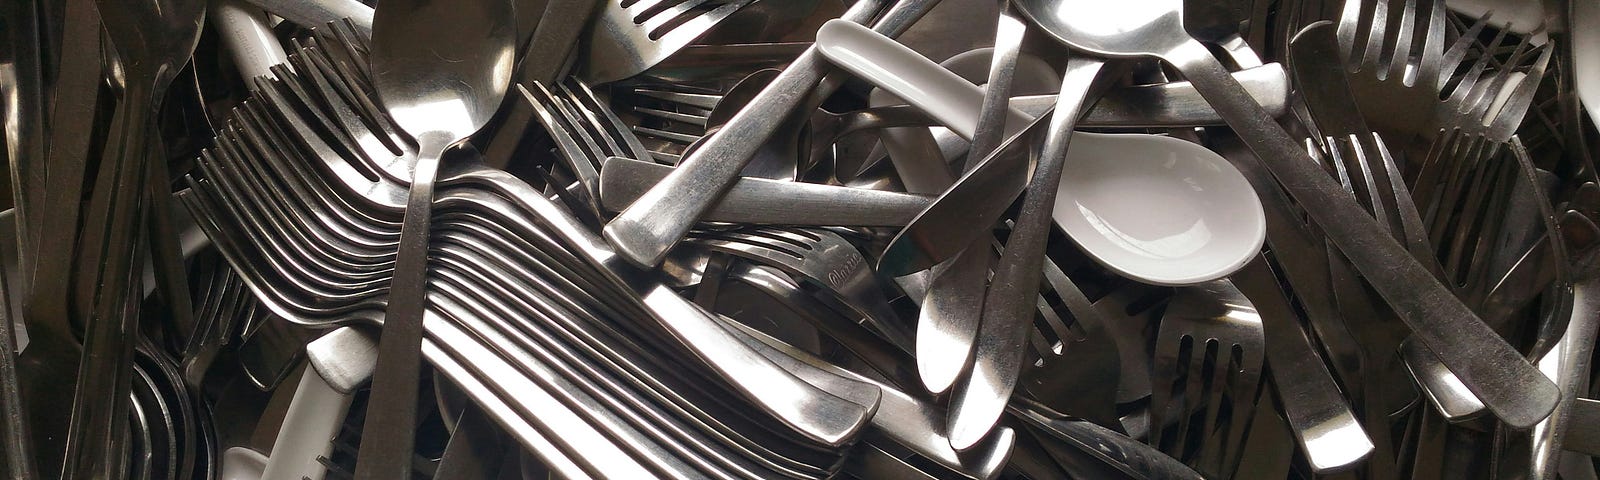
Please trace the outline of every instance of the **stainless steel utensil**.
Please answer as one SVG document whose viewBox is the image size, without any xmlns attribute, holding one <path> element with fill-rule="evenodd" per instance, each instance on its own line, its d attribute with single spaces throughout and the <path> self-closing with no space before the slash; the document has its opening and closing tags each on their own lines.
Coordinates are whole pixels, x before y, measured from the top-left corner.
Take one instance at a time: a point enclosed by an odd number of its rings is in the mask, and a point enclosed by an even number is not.
<svg viewBox="0 0 1600 480">
<path fill-rule="evenodd" d="M 1040 277 L 1048 231 L 1053 222 L 1055 195 L 1065 163 L 1070 136 L 1082 105 L 1087 104 L 1104 62 L 1093 59 L 1070 58 L 1063 80 L 1060 97 L 1035 168 L 1012 231 L 995 272 L 994 280 L 985 297 L 972 374 L 963 388 L 956 392 L 957 409 L 952 412 L 952 445 L 959 449 L 972 445 L 991 428 L 1017 384 L 1028 326 Z"/>
<path fill-rule="evenodd" d="M 702 220 L 710 222 L 812 226 L 896 226 L 905 224 L 933 200 L 930 196 L 847 187 L 744 177 L 738 180 L 721 200 Z M 607 158 L 600 172 L 601 203 L 608 211 L 620 211 L 626 208 L 671 171 L 671 167 L 622 157 Z"/>
<path fill-rule="evenodd" d="M 934 393 L 942 393 L 954 386 L 969 368 L 992 367 L 997 353 L 980 351 L 979 335 L 984 333 L 981 320 L 985 305 L 989 270 L 994 261 L 988 235 L 979 235 L 941 269 L 930 273 L 929 287 L 923 296 L 917 330 L 918 371 L 925 388 Z M 1006 134 L 1013 79 L 1026 29 L 1025 25 L 1008 4 L 1003 4 L 999 12 L 994 45 L 991 51 L 986 87 L 977 114 L 977 124 L 967 158 L 955 166 L 956 172 L 964 172 L 995 150 Z M 967 398 L 965 388 L 961 393 L 963 400 L 952 409 L 952 446 L 960 450 L 968 447 L 989 428 L 980 428 L 984 407 L 968 407 L 986 400 L 981 393 Z M 968 381 L 981 381 L 983 375 L 991 373 L 974 370 L 966 376 Z M 895 132 L 888 132 L 884 140 L 886 146 L 893 145 Z M 963 422 L 953 421 L 959 414 L 979 419 Z M 932 167 L 942 175 L 945 165 L 934 161 Z M 1024 295 L 1030 300 L 1034 294 L 1031 288 Z M 988 227 L 980 223 L 973 227 L 983 229 Z M 904 141 L 914 141 L 915 135 Z M 991 355 L 981 359 L 980 354 Z"/>
<path fill-rule="evenodd" d="M 1373 453 L 1375 447 L 1342 395 L 1336 382 L 1322 363 L 1322 356 L 1304 330 L 1265 259 L 1261 256 L 1230 279 L 1255 307 L 1262 323 L 1264 355 L 1273 368 L 1273 384 L 1278 390 L 1283 410 L 1303 454 L 1315 472 L 1339 472 L 1358 466 Z"/>
<path fill-rule="evenodd" d="M 372 56 L 373 84 L 393 119 L 417 141 L 417 153 L 401 231 L 380 347 L 379 364 L 373 380 L 374 397 L 396 399 L 393 408 L 369 409 L 357 469 L 357 479 L 409 478 L 421 357 L 422 317 L 426 304 L 427 249 L 432 212 L 434 183 L 443 153 L 481 128 L 499 106 L 510 81 L 516 34 L 509 0 L 488 0 L 466 4 L 425 1 L 386 4 L 375 13 Z"/>
<path fill-rule="evenodd" d="M 1257 398 L 1265 352 L 1265 339 L 1259 314 L 1244 295 L 1226 279 L 1198 286 L 1180 288 L 1167 308 L 1157 339 L 1148 443 L 1204 472 L 1223 477 L 1232 475 L 1242 455 L 1243 442 Z"/>
</svg>

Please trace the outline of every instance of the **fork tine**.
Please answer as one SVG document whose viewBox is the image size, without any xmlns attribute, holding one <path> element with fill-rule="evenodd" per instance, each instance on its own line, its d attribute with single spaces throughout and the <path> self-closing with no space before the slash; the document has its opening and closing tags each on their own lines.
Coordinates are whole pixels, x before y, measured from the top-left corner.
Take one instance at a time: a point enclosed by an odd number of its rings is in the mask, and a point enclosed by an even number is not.
<svg viewBox="0 0 1600 480">
<path fill-rule="evenodd" d="M 665 140 L 687 146 L 701 140 L 701 136 L 666 130 L 640 126 L 632 126 L 632 130 L 637 133 Z M 661 152 L 652 152 L 652 154 L 658 154 Z"/>
<path fill-rule="evenodd" d="M 654 15 L 667 7 L 671 4 L 680 0 L 622 0 L 621 4 L 626 11 L 632 16 L 635 23 L 642 23 L 642 18 Z"/>
<path fill-rule="evenodd" d="M 552 110 L 558 110 L 548 90 L 539 81 L 534 81 L 532 90 L 519 87 L 525 99 L 534 110 L 535 116 L 546 129 L 550 136 L 555 142 L 567 167 L 584 187 L 583 193 L 587 198 L 583 199 L 596 214 L 601 211 L 598 202 L 599 175 L 595 158 L 591 156 L 591 150 L 585 150 L 572 135 L 575 129 L 564 123 L 567 119 Z"/>
<path fill-rule="evenodd" d="M 1191 464 L 1196 463 L 1188 452 L 1199 449 L 1198 445 L 1192 446 L 1190 441 L 1195 435 L 1195 413 L 1205 406 L 1207 393 L 1205 388 L 1208 378 L 1203 364 L 1211 353 L 1214 343 L 1194 335 L 1186 334 L 1182 336 L 1191 343 L 1187 358 L 1182 361 L 1186 366 L 1185 384 L 1179 411 L 1176 418 L 1178 423 L 1174 443 L 1169 451 L 1175 456 L 1188 459 Z"/>
<path fill-rule="evenodd" d="M 1378 76 L 1382 80 L 1396 79 L 1402 81 L 1411 58 L 1411 50 L 1416 27 L 1417 5 L 1417 0 L 1404 0 L 1402 8 L 1391 27 L 1393 31 L 1387 35 L 1383 42 L 1386 57 L 1380 56 Z"/>
<path fill-rule="evenodd" d="M 1257 407 L 1256 401 L 1262 388 L 1261 372 L 1265 361 L 1265 352 L 1261 349 L 1253 349 L 1244 348 L 1241 352 L 1239 369 L 1234 370 L 1230 369 L 1231 379 L 1229 385 L 1233 402 L 1230 421 L 1227 430 L 1228 440 L 1223 443 L 1223 448 L 1233 450 L 1225 453 L 1224 464 L 1220 469 L 1225 475 L 1234 476 L 1238 465 L 1241 461 L 1245 446 L 1244 437 Z"/>
<path fill-rule="evenodd" d="M 1436 242 L 1443 242 L 1445 235 L 1454 235 L 1448 250 L 1449 258 L 1445 265 L 1446 271 L 1458 278 L 1462 273 L 1461 269 L 1464 253 L 1463 235 L 1469 234 L 1473 227 L 1476 205 L 1483 192 L 1485 183 L 1489 181 L 1492 173 L 1483 162 L 1483 152 L 1489 143 L 1480 136 L 1472 136 L 1467 146 L 1461 153 L 1456 160 L 1461 166 L 1463 173 L 1446 193 L 1445 202 L 1440 208 L 1448 207 L 1461 213 L 1457 214 L 1440 215 L 1437 225 L 1440 239 Z"/>
<path fill-rule="evenodd" d="M 569 133 L 585 151 L 585 157 L 590 163 L 592 168 L 598 170 L 601 160 L 615 154 L 595 139 L 600 136 L 592 124 L 584 120 L 581 115 L 575 111 L 575 107 L 541 84 L 542 92 L 547 106 L 563 119 L 563 125 L 569 129 Z"/>
<path fill-rule="evenodd" d="M 632 152 L 624 152 L 622 146 L 617 143 L 617 139 L 595 115 L 590 108 L 582 103 L 567 85 L 556 85 L 555 93 L 566 109 L 570 119 L 575 123 L 584 127 L 583 131 L 594 134 L 592 141 L 596 140 L 597 154 L 594 158 L 599 159 L 607 158 L 611 156 L 630 156 Z"/>
<path fill-rule="evenodd" d="M 677 26 L 694 20 L 697 16 L 696 9 L 709 0 L 684 0 L 682 2 L 649 14 L 649 18 L 639 23 L 643 26 L 652 38 L 660 38 Z"/>
<path fill-rule="evenodd" d="M 1495 247 L 1502 238 L 1506 225 L 1504 212 L 1508 209 L 1513 195 L 1513 191 L 1520 177 L 1516 175 L 1517 164 L 1503 157 L 1500 151 L 1489 154 L 1496 164 L 1496 172 L 1494 176 L 1494 185 L 1489 188 L 1482 203 L 1488 203 L 1481 209 L 1478 231 L 1471 239 L 1471 258 L 1467 260 L 1468 270 L 1465 277 L 1467 299 L 1475 303 L 1480 302 L 1490 285 L 1491 258 L 1495 252 Z"/>
<path fill-rule="evenodd" d="M 1471 149 L 1474 136 L 1467 135 L 1457 130 L 1457 135 L 1449 142 L 1441 147 L 1437 161 L 1440 166 L 1440 175 L 1433 184 L 1434 195 L 1426 199 L 1429 203 L 1428 215 L 1425 219 L 1428 223 L 1431 243 L 1442 248 L 1443 224 L 1449 221 L 1455 193 L 1466 172 L 1468 162 L 1463 161 L 1464 153 Z"/>
<path fill-rule="evenodd" d="M 1051 358 L 1061 355 L 1064 343 L 1070 340 L 1071 336 L 1067 329 L 1067 320 L 1063 318 L 1062 313 L 1056 310 L 1042 295 L 1036 298 L 1036 307 L 1038 311 L 1035 322 L 1035 328 L 1041 334 L 1029 336 L 1036 339 L 1036 346 L 1041 347 L 1039 353 L 1046 358 L 1046 363 Z"/>
<path fill-rule="evenodd" d="M 1486 26 L 1492 13 L 1488 11 L 1481 16 L 1466 30 L 1458 38 L 1441 57 L 1440 68 L 1437 81 L 1441 89 L 1445 87 L 1465 59 L 1468 52 L 1477 41 L 1478 37 Z"/>
<path fill-rule="evenodd" d="M 1405 4 L 1400 11 L 1400 29 L 1389 37 L 1394 37 L 1394 45 L 1389 45 L 1389 58 L 1379 59 L 1386 70 L 1379 78 L 1396 78 L 1403 81 L 1406 74 L 1406 67 L 1411 61 L 1411 51 L 1413 40 L 1416 35 L 1416 4 L 1417 0 L 1405 0 Z"/>
<path fill-rule="evenodd" d="M 1338 18 L 1336 33 L 1342 59 L 1349 68 L 1353 70 L 1360 56 L 1355 53 L 1360 51 L 1361 45 L 1356 44 L 1359 38 L 1359 31 L 1365 23 L 1361 14 L 1363 2 L 1359 0 L 1344 0 Z"/>
<path fill-rule="evenodd" d="M 1407 187 L 1385 141 L 1378 134 L 1372 133 L 1373 139 L 1378 150 L 1377 155 L 1388 175 L 1390 188 L 1395 201 L 1396 215 L 1401 227 L 1401 240 L 1418 260 L 1437 278 L 1444 278 L 1443 270 L 1438 261 L 1431 243 L 1427 242 L 1427 234 L 1423 225 L 1419 211 L 1411 192 Z"/>
<path fill-rule="evenodd" d="M 721 99 L 721 95 L 699 94 L 673 91 L 639 87 L 635 87 L 632 93 L 639 96 L 696 107 L 707 110 L 714 108 L 717 103 Z"/>
<path fill-rule="evenodd" d="M 1377 207 L 1382 213 L 1375 213 L 1376 217 L 1395 239 L 1405 245 L 1406 237 L 1405 222 L 1401 214 L 1400 200 L 1392 187 L 1397 180 L 1392 177 L 1397 174 L 1385 165 L 1386 147 L 1381 144 L 1381 136 L 1371 131 L 1362 133 L 1353 133 L 1350 137 L 1350 144 L 1355 153 L 1354 157 L 1368 182 L 1367 187 L 1375 199 Z"/>
<path fill-rule="evenodd" d="M 1184 363 L 1181 359 L 1183 338 L 1175 333 L 1162 329 L 1157 332 L 1158 339 L 1153 350 L 1151 401 L 1148 408 L 1149 424 L 1146 443 L 1164 452 L 1168 451 L 1163 445 L 1163 438 L 1167 436 L 1166 422 L 1172 413 L 1172 404 L 1175 396 L 1181 395 L 1182 391 L 1178 383 L 1178 365 Z"/>
<path fill-rule="evenodd" d="M 1350 176 L 1345 162 L 1343 159 L 1343 152 L 1336 148 L 1337 140 L 1332 137 L 1328 137 L 1323 140 L 1329 147 L 1325 149 L 1327 154 L 1326 161 L 1331 167 L 1336 178 L 1347 193 L 1355 197 L 1358 201 L 1362 201 L 1362 196 L 1357 194 Z"/>
<path fill-rule="evenodd" d="M 601 101 L 587 83 L 575 76 L 569 76 L 562 90 L 570 97 L 574 104 L 578 105 L 605 135 L 618 142 L 617 151 L 626 153 L 627 157 L 644 160 L 650 152 L 608 105 Z"/>
<path fill-rule="evenodd" d="M 679 17 L 705 4 L 710 0 L 677 0 L 677 3 L 671 5 L 666 8 L 659 9 L 658 13 L 654 14 L 652 20 L 665 17 L 669 22 L 672 17 Z"/>
<path fill-rule="evenodd" d="M 708 118 L 703 115 L 697 115 L 641 106 L 634 106 L 633 111 L 643 115 L 668 121 L 686 123 L 703 128 L 707 126 Z"/>
<path fill-rule="evenodd" d="M 1433 203 L 1432 198 L 1440 180 L 1441 161 L 1443 153 L 1459 134 L 1459 129 L 1440 128 L 1434 140 L 1426 154 L 1417 162 L 1415 175 L 1410 183 L 1413 187 L 1411 192 L 1413 204 L 1418 206 L 1419 214 L 1427 215 Z"/>
<path fill-rule="evenodd" d="M 1414 78 L 1407 79 L 1410 85 L 1420 85 L 1434 90 L 1438 84 L 1438 73 L 1442 67 L 1445 37 L 1446 9 L 1445 0 L 1423 0 L 1428 2 L 1428 13 L 1426 29 L 1422 34 L 1421 51 L 1415 53 L 1421 55 Z"/>
<path fill-rule="evenodd" d="M 1531 105 L 1555 49 L 1553 44 L 1545 44 L 1539 57 L 1513 91 L 1502 107 L 1494 115 L 1488 135 L 1491 139 L 1502 142 L 1510 139 Z"/>
<path fill-rule="evenodd" d="M 1366 37 L 1362 46 L 1358 71 L 1370 71 L 1381 79 L 1385 73 L 1378 67 L 1382 64 L 1381 57 L 1385 49 L 1385 39 L 1390 28 L 1390 18 L 1389 5 L 1392 0 L 1378 0 L 1373 2 L 1373 9 L 1367 22 Z"/>
<path fill-rule="evenodd" d="M 1455 79 L 1456 83 L 1448 87 L 1450 92 L 1448 98 L 1440 104 L 1445 108 L 1441 115 L 1447 123 L 1458 124 L 1465 113 L 1472 107 L 1474 99 L 1481 94 L 1478 87 L 1492 59 L 1491 48 L 1487 48 L 1483 55 L 1477 58 L 1465 74 Z M 1505 31 L 1498 33 L 1490 45 L 1497 45 L 1504 39 Z"/>
<path fill-rule="evenodd" d="M 1474 122 L 1473 127 L 1480 128 L 1487 126 L 1493 118 L 1491 110 L 1503 89 L 1517 68 L 1531 52 L 1529 48 L 1531 37 L 1524 36 L 1514 47 L 1511 54 L 1505 63 L 1497 67 L 1493 75 L 1489 77 L 1487 81 L 1480 81 L 1474 89 L 1469 109 L 1464 112 L 1466 120 Z M 1494 61 L 1494 56 L 1490 54 L 1501 46 L 1497 41 L 1487 50 L 1486 55 L 1490 61 Z M 1498 35 L 1496 40 L 1502 38 Z"/>
<path fill-rule="evenodd" d="M 727 236 L 758 244 L 767 245 L 772 248 L 783 249 L 794 251 L 801 255 L 806 251 L 813 250 L 816 243 L 820 239 L 807 232 L 789 229 L 762 228 L 730 232 L 727 232 Z"/>
<path fill-rule="evenodd" d="M 1224 343 L 1212 338 L 1207 344 L 1207 354 L 1202 360 L 1202 369 L 1206 361 L 1211 362 L 1204 398 L 1202 400 L 1205 412 L 1200 427 L 1199 439 L 1201 452 L 1199 463 L 1204 471 L 1221 472 L 1229 445 L 1213 443 L 1218 432 L 1228 433 L 1228 428 L 1222 426 L 1221 410 L 1231 382 L 1234 378 L 1232 370 L 1234 349 L 1232 343 Z"/>
<path fill-rule="evenodd" d="M 1353 134 L 1349 137 L 1339 139 L 1338 143 L 1340 148 L 1345 150 L 1345 160 L 1351 163 L 1350 168 L 1358 174 L 1361 181 L 1358 185 L 1366 194 L 1370 208 L 1369 212 L 1379 221 L 1380 228 L 1386 233 L 1394 234 L 1390 220 L 1390 214 L 1383 194 L 1374 170 L 1362 146 L 1359 138 Z"/>
</svg>

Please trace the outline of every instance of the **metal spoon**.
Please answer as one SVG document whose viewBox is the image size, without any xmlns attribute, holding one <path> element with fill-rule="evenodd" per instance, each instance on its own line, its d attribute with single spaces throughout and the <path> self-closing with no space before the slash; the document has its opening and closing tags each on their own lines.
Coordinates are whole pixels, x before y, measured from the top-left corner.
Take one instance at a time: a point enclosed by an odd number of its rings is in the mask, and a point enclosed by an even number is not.
<svg viewBox="0 0 1600 480">
<path fill-rule="evenodd" d="M 419 146 L 402 227 L 379 352 L 379 362 L 373 381 L 373 395 L 394 401 L 390 408 L 369 409 L 355 477 L 363 479 L 409 478 L 421 360 L 422 318 L 425 305 L 428 238 L 435 180 L 441 155 L 449 148 L 485 125 L 500 103 L 511 80 L 516 34 L 510 0 L 485 0 L 470 2 L 402 0 L 387 2 L 375 13 L 371 65 L 374 86 L 397 125 L 413 135 Z"/>
<path fill-rule="evenodd" d="M 1306 211 L 1416 334 L 1502 420 L 1518 429 L 1531 426 L 1549 414 L 1559 400 L 1559 388 L 1499 337 L 1395 241 L 1383 234 L 1382 228 L 1307 156 L 1300 145 L 1258 105 L 1208 50 L 1184 31 L 1182 0 L 1137 0 L 1110 5 L 1088 0 L 1022 0 L 1018 5 L 1036 24 L 1067 46 L 1100 55 L 1159 57 L 1175 66 L 1234 128 L 1291 195 L 1302 205 L 1317 205 Z"/>
</svg>

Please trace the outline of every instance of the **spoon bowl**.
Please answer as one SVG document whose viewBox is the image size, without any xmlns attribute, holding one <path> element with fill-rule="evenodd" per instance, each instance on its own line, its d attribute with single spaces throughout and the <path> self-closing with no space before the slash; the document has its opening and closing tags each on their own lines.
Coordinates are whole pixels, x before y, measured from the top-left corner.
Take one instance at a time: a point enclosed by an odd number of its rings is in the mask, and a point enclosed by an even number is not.
<svg viewBox="0 0 1600 480">
<path fill-rule="evenodd" d="M 1093 0 L 1019 0 L 1018 5 L 1023 12 L 1037 23 L 1047 23 L 1065 28 L 1048 28 L 1043 30 L 1062 43 L 1087 52 L 1109 56 L 1141 56 L 1162 54 L 1192 41 L 1187 35 L 1174 35 L 1173 32 L 1183 32 L 1182 0 L 1131 0 L 1115 2 L 1105 2 Z M 1039 17 L 1052 15 L 1063 17 L 1054 19 Z"/>
<path fill-rule="evenodd" d="M 467 137 L 484 125 L 495 112 L 509 86 L 514 60 L 515 29 L 507 17 L 511 10 L 505 1 L 452 2 L 412 0 L 387 3 L 375 12 L 372 53 L 369 60 L 373 74 L 373 83 L 387 110 L 401 128 L 415 137 L 420 146 L 430 146 L 439 151 L 455 141 Z M 421 148 L 420 157 L 431 149 Z"/>
<path fill-rule="evenodd" d="M 1123 275 L 1153 284 L 1175 286 L 1193 284 L 1221 278 L 1244 266 L 1260 249 L 1265 237 L 1264 211 L 1248 182 L 1227 160 L 1199 145 L 1169 137 L 1137 134 L 1109 135 L 1078 132 L 1069 150 L 1069 158 L 1076 159 L 1059 187 L 1053 218 L 1083 250 L 1103 265 Z"/>
</svg>

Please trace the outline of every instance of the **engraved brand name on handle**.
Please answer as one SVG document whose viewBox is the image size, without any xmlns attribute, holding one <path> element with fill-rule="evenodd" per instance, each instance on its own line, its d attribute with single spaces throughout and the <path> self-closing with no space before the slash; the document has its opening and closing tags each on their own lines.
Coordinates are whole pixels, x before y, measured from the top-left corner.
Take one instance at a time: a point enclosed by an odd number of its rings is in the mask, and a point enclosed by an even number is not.
<svg viewBox="0 0 1600 480">
<path fill-rule="evenodd" d="M 830 286 L 839 286 L 856 273 L 864 263 L 864 258 L 860 256 L 851 256 L 849 260 L 844 264 L 836 268 L 830 270 L 827 274 L 827 280 Z"/>
</svg>

